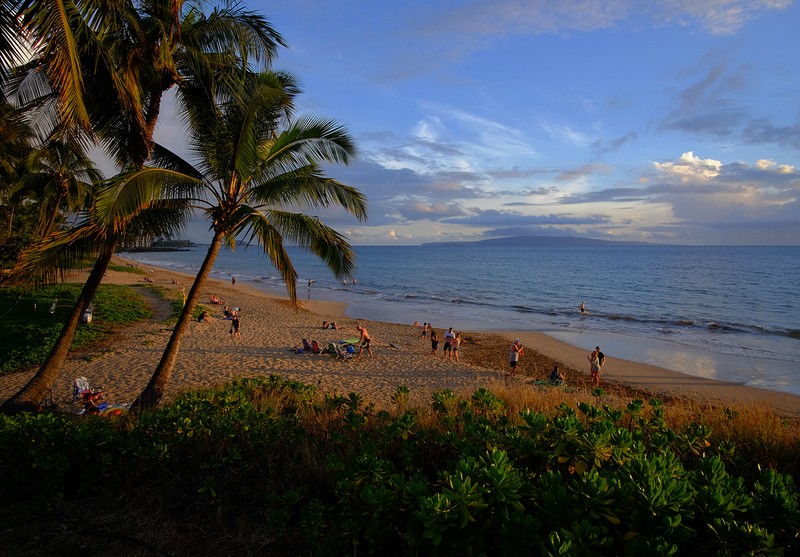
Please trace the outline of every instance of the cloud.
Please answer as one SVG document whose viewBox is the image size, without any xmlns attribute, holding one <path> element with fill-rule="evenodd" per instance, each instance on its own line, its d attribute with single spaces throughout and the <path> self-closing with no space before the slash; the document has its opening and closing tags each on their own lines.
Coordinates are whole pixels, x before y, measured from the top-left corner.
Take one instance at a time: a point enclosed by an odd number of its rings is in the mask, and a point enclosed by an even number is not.
<svg viewBox="0 0 800 557">
<path fill-rule="evenodd" d="M 671 23 L 675 22 L 683 26 L 696 25 L 715 35 L 724 34 L 731 34 L 739 29 L 748 22 L 768 11 L 786 9 L 792 4 L 792 0 L 704 0 L 700 2 L 693 0 L 661 0 L 653 3 L 653 18 L 655 22 Z"/>
<path fill-rule="evenodd" d="M 475 38 L 533 34 L 554 34 L 561 35 L 621 27 L 643 17 L 658 26 L 673 25 L 697 27 L 713 35 L 729 34 L 739 29 L 745 24 L 767 12 L 787 9 L 792 4 L 791 0 L 655 0 L 648 2 L 626 0 L 561 0 L 557 3 L 546 0 L 495 0 L 490 3 L 474 0 L 460 3 L 456 7 L 439 11 L 431 10 L 426 19 L 415 19 L 420 35 L 436 35 L 445 27 L 451 32 L 473 38 L 468 44 L 480 46 L 481 42 Z M 427 21 L 428 25 L 420 25 L 419 21 Z"/>
<path fill-rule="evenodd" d="M 675 217 L 688 222 L 705 222 L 712 226 L 721 226 L 727 223 L 743 224 L 752 223 L 791 222 L 800 225 L 800 173 L 793 166 L 762 159 L 753 164 L 739 163 L 723 164 L 719 161 L 699 158 L 691 152 L 686 152 L 678 160 L 653 164 L 658 176 L 657 182 L 645 189 L 654 201 L 670 203 Z"/>
<path fill-rule="evenodd" d="M 714 54 L 702 58 L 699 67 L 689 71 L 702 74 L 676 94 L 677 104 L 667 115 L 661 124 L 661 128 L 683 131 L 691 133 L 709 133 L 722 137 L 730 136 L 739 131 L 748 118 L 745 103 L 736 98 L 736 93 L 745 91 L 747 82 L 743 75 L 747 72 L 744 67 L 731 69 L 726 61 L 710 61 Z"/>
<path fill-rule="evenodd" d="M 750 144 L 775 144 L 788 147 L 795 149 L 800 149 L 800 122 L 795 123 L 787 126 L 774 126 L 765 119 L 756 119 L 749 123 L 742 132 L 743 140 Z"/>
<path fill-rule="evenodd" d="M 711 179 L 719 175 L 722 164 L 719 160 L 707 159 L 703 160 L 695 156 L 693 152 L 690 151 L 682 154 L 678 161 L 670 161 L 662 163 L 656 162 L 653 165 L 655 169 L 668 179 L 676 178 L 682 183 L 688 183 L 695 182 L 699 180 L 706 181 Z"/>
<path fill-rule="evenodd" d="M 582 179 L 595 174 L 608 174 L 614 169 L 610 165 L 599 163 L 589 163 L 576 168 L 564 171 L 558 175 L 556 179 L 560 181 L 573 181 Z"/>
</svg>

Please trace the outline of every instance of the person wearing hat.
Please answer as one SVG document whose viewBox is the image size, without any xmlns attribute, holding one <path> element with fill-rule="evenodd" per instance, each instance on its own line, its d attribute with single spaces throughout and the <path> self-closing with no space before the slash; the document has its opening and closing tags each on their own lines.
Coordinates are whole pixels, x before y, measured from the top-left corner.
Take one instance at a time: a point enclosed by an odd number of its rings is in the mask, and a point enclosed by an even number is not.
<svg viewBox="0 0 800 557">
<path fill-rule="evenodd" d="M 514 377 L 516 373 L 516 367 L 520 357 L 523 355 L 524 348 L 519 339 L 515 339 L 513 343 L 510 348 L 510 371 L 509 376 Z"/>
</svg>

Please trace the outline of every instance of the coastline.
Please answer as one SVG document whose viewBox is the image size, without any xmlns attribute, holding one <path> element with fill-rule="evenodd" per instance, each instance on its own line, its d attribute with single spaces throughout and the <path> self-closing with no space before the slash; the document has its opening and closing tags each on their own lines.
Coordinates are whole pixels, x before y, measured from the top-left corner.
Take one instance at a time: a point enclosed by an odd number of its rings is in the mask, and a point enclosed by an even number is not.
<svg viewBox="0 0 800 557">
<path fill-rule="evenodd" d="M 576 398 L 589 399 L 587 349 L 568 344 L 544 333 L 525 331 L 465 331 L 460 364 L 442 357 L 434 358 L 430 356 L 430 343 L 421 339 L 419 329 L 407 325 L 347 317 L 345 302 L 298 299 L 298 308 L 294 310 L 286 297 L 276 297 L 240 281 L 236 285 L 209 278 L 201 296 L 201 303 L 209 308 L 208 297 L 215 293 L 227 304 L 242 308 L 242 339 L 232 339 L 227 321 L 215 318 L 211 324 L 193 323 L 182 343 L 180 355 L 167 390 L 165 402 L 184 391 L 212 387 L 238 378 L 273 374 L 315 385 L 326 392 L 355 393 L 383 408 L 391 406 L 391 397 L 398 385 L 408 385 L 411 394 L 409 403 L 428 404 L 432 392 L 446 389 L 467 396 L 479 388 L 504 389 L 510 384 L 535 390 L 534 379 L 546 379 L 554 360 L 568 370 L 567 383 L 576 387 Z M 171 333 L 162 308 L 152 320 L 122 331 L 95 357 L 87 358 L 79 354 L 71 354 L 54 388 L 54 397 L 64 404 L 74 378 L 83 374 L 95 385 L 103 385 L 109 402 L 130 403 L 146 385 Z M 616 387 L 635 390 L 640 394 L 690 399 L 709 404 L 760 406 L 790 418 L 800 418 L 800 396 L 683 374 L 656 366 L 618 359 L 611 353 L 604 369 L 604 388 L 613 393 Z M 373 338 L 374 357 L 338 361 L 329 356 L 293 353 L 290 349 L 304 338 L 319 340 L 320 346 L 359 336 L 355 328 L 357 321 L 365 325 Z M 179 299 L 181 287 L 188 288 L 194 277 L 169 270 L 154 268 L 146 274 L 151 282 Z M 510 380 L 504 376 L 508 368 L 508 348 L 513 338 L 520 338 L 529 349 L 521 361 L 521 375 Z M 29 379 L 33 370 L 5 377 L 0 389 L 0 400 L 9 397 Z M 143 275 L 109 271 L 103 283 L 145 285 Z M 341 322 L 345 328 L 333 331 L 320 329 L 322 320 Z M 151 305 L 166 305 L 150 292 Z M 116 264 L 138 264 L 115 256 Z M 212 313 L 222 314 L 212 305 Z"/>
</svg>

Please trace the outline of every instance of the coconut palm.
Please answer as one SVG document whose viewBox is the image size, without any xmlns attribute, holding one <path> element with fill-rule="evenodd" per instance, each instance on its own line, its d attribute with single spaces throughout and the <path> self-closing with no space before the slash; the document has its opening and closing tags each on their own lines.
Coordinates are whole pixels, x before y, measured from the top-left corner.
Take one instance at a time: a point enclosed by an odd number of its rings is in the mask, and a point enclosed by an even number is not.
<svg viewBox="0 0 800 557">
<path fill-rule="evenodd" d="M 235 250 L 238 238 L 257 243 L 282 276 L 292 301 L 296 301 L 296 271 L 286 249 L 287 242 L 300 246 L 320 257 L 338 279 L 351 275 L 354 268 L 354 253 L 344 237 L 315 217 L 301 212 L 331 206 L 340 206 L 360 220 L 366 219 L 366 200 L 359 191 L 327 177 L 320 169 L 320 163 L 347 163 L 356 151 L 352 140 L 342 127 L 332 121 L 306 117 L 292 122 L 284 117 L 296 90 L 293 79 L 285 74 L 266 72 L 243 83 L 240 90 L 216 106 L 210 105 L 207 97 L 198 96 L 192 110 L 186 111 L 190 116 L 190 145 L 199 160 L 198 170 L 202 177 L 205 196 L 195 199 L 196 204 L 210 222 L 213 235 L 206 255 L 187 297 L 185 305 L 159 363 L 149 383 L 134 403 L 135 410 L 156 406 L 164 393 L 178 355 L 181 340 L 189 325 L 202 288 L 223 244 Z M 170 158 L 166 153 L 159 160 L 164 167 Z"/>
<path fill-rule="evenodd" d="M 118 243 L 139 234 L 174 236 L 182 229 L 189 214 L 185 201 L 175 200 L 153 201 L 154 197 L 163 195 L 163 190 L 173 184 L 190 182 L 191 178 L 164 169 L 140 168 L 118 175 L 100 187 L 97 198 L 102 201 L 105 209 L 102 216 L 87 213 L 79 224 L 72 229 L 55 232 L 43 242 L 28 249 L 12 273 L 40 283 L 54 282 L 65 269 L 73 269 L 88 258 L 99 253 L 97 260 L 55 344 L 35 375 L 22 389 L 0 406 L 2 412 L 34 411 L 57 377 L 76 332 L 81 314 L 93 299 Z M 137 196 L 122 195 L 119 203 L 113 197 L 127 189 L 136 189 Z M 182 185 L 183 190 L 190 190 L 191 186 Z"/>
<path fill-rule="evenodd" d="M 30 151 L 28 155 L 23 176 L 19 180 L 17 188 L 39 202 L 40 221 L 39 236 L 46 237 L 53 229 L 58 215 L 63 211 L 77 212 L 89 198 L 93 185 L 104 179 L 78 142 L 56 137 L 49 139 L 39 147 Z"/>
<path fill-rule="evenodd" d="M 208 16 L 202 12 L 203 3 L 178 0 L 149 0 L 134 3 L 127 0 L 24 0 L 20 9 L 24 29 L 38 48 L 24 78 L 14 85 L 19 103 L 27 105 L 49 106 L 45 100 L 58 98 L 57 110 L 49 110 L 51 127 L 82 127 L 96 134 L 121 166 L 133 166 L 133 174 L 124 174 L 118 181 L 122 183 L 140 183 L 154 174 L 143 166 L 153 149 L 152 134 L 159 116 L 161 99 L 165 91 L 176 85 L 180 91 L 184 83 L 205 83 L 208 90 L 222 88 L 229 76 L 248 74 L 251 62 L 268 63 L 283 40 L 264 18 L 233 4 L 213 10 Z M 2 406 L 4 410 L 32 408 L 55 379 L 74 336 L 80 314 L 93 297 L 117 245 L 134 213 L 120 213 L 111 211 L 95 229 L 87 224 L 85 230 L 94 230 L 97 260 L 55 347 L 30 383 Z M 152 196 L 126 205 L 127 210 L 138 211 L 149 206 Z M 74 241 L 59 239 L 53 247 L 74 246 Z M 138 172 L 142 172 L 140 179 L 126 180 Z"/>
<path fill-rule="evenodd" d="M 242 71 L 261 71 L 273 60 L 279 46 L 285 46 L 283 39 L 264 17 L 247 10 L 239 3 L 228 3 L 207 13 L 203 12 L 204 1 L 146 0 L 125 12 L 126 16 L 114 19 L 114 31 L 104 38 L 100 48 L 112 54 L 115 65 L 104 65 L 101 71 L 106 72 L 87 93 L 87 104 L 93 107 L 91 117 L 104 145 L 120 164 L 142 165 L 154 147 L 153 133 L 160 114 L 163 95 L 174 86 L 179 108 L 182 104 L 184 87 L 200 81 L 220 88 L 228 78 L 240 79 Z M 128 86 L 133 79 L 135 87 Z"/>
</svg>

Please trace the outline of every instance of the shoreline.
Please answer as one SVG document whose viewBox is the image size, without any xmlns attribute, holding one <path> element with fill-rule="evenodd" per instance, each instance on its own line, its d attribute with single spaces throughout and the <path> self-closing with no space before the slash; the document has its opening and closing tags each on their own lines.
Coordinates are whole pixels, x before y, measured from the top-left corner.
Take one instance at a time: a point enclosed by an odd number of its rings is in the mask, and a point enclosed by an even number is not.
<svg viewBox="0 0 800 557">
<path fill-rule="evenodd" d="M 386 408 L 398 384 L 410 387 L 410 403 L 428 404 L 432 392 L 447 389 L 461 395 L 471 395 L 477 388 L 502 389 L 510 384 L 535 388 L 534 379 L 546 379 L 554 360 L 568 369 L 567 384 L 578 387 L 578 398 L 589 399 L 587 350 L 569 344 L 544 333 L 529 331 L 463 331 L 462 359 L 459 363 L 443 358 L 440 344 L 438 359 L 430 356 L 430 343 L 420 339 L 420 329 L 407 325 L 347 317 L 346 302 L 298 299 L 298 309 L 292 308 L 287 296 L 277 297 L 240 280 L 236 285 L 210 278 L 202 291 L 200 303 L 209 308 L 208 297 L 216 293 L 226 304 L 242 308 L 242 339 L 233 339 L 224 320 L 215 318 L 211 324 L 193 323 L 182 342 L 181 350 L 165 396 L 165 403 L 183 391 L 212 387 L 239 378 L 273 374 L 316 385 L 325 392 L 358 393 L 366 400 Z M 75 377 L 82 375 L 106 389 L 108 401 L 119 403 L 132 402 L 149 380 L 172 330 L 162 322 L 165 317 L 157 312 L 155 319 L 119 332 L 96 359 L 71 353 L 54 388 L 54 397 L 63 402 Z M 651 395 L 688 399 L 710 404 L 762 406 L 785 417 L 800 418 L 800 396 L 694 376 L 647 364 L 619 359 L 610 354 L 603 374 L 604 386 L 610 392 L 619 386 Z M 302 338 L 317 339 L 322 346 L 359 336 L 355 328 L 357 321 L 367 326 L 372 337 L 375 356 L 340 362 L 328 356 L 292 353 L 291 346 L 300 345 Z M 167 295 L 180 297 L 181 287 L 188 288 L 195 276 L 169 270 L 146 267 L 148 281 L 167 290 Z M 507 377 L 509 344 L 516 337 L 530 350 L 521 359 L 521 376 L 509 381 Z M 9 397 L 29 379 L 34 370 L 5 377 L 0 389 L 0 400 Z M 103 283 L 147 285 L 142 274 L 109 271 Z M 322 320 L 342 322 L 344 329 L 334 331 L 320 329 Z M 137 262 L 115 256 L 113 263 L 141 267 Z M 148 293 L 152 304 L 159 305 L 156 294 Z"/>
</svg>

